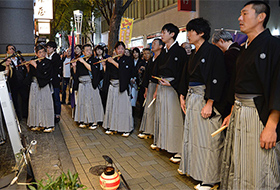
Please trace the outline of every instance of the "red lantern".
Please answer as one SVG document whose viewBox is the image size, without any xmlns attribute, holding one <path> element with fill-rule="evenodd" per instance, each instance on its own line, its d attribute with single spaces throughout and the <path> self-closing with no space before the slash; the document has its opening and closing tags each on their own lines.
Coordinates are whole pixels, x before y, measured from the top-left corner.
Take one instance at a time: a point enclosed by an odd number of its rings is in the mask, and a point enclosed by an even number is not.
<svg viewBox="0 0 280 190">
<path fill-rule="evenodd" d="M 115 172 L 114 167 L 110 166 L 107 166 L 105 170 L 100 177 L 100 185 L 102 189 L 107 190 L 116 190 L 119 186 L 120 182 L 120 178 L 117 172 Z"/>
</svg>

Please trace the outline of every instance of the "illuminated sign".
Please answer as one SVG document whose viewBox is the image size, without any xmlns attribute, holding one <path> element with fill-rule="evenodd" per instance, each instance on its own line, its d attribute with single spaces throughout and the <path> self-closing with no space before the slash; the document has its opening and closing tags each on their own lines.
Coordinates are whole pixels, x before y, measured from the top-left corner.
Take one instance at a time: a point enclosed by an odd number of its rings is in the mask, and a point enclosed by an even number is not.
<svg viewBox="0 0 280 190">
<path fill-rule="evenodd" d="M 178 0 L 178 11 L 196 11 L 196 1 L 194 0 Z"/>
<path fill-rule="evenodd" d="M 127 18 L 122 18 L 120 26 L 119 39 L 119 41 L 123 41 L 126 45 L 127 47 L 129 43 L 130 43 L 132 34 L 133 23 L 133 19 Z"/>
<path fill-rule="evenodd" d="M 39 34 L 50 34 L 50 23 L 48 22 L 39 22 L 38 25 L 38 30 Z"/>
<path fill-rule="evenodd" d="M 49 20 L 53 19 L 53 0 L 36 0 L 34 8 L 34 18 L 37 19 L 51 19 Z"/>
</svg>

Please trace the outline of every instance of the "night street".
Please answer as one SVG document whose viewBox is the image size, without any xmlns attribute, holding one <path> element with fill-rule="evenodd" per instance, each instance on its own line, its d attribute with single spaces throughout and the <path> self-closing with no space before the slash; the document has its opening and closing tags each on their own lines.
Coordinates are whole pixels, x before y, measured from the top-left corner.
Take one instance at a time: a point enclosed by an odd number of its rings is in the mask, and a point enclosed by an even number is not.
<svg viewBox="0 0 280 190">
<path fill-rule="evenodd" d="M 90 168 L 99 165 L 104 165 L 105 161 L 101 155 L 107 155 L 111 157 L 124 177 L 131 189 L 191 189 L 197 183 L 188 177 L 179 175 L 177 171 L 179 165 L 171 163 L 168 159 L 173 155 L 163 151 L 151 150 L 150 145 L 153 139 L 139 139 L 137 136 L 140 123 L 139 118 L 136 118 L 136 128 L 129 137 L 123 137 L 119 134 L 111 135 L 106 135 L 104 129 L 99 127 L 95 130 L 84 129 L 78 128 L 78 124 L 74 122 L 71 116 L 71 109 L 69 105 L 62 105 L 62 115 L 60 123 L 56 125 L 56 130 L 52 133 L 33 132 L 27 129 L 26 121 L 21 121 L 22 132 L 27 136 L 28 142 L 34 139 L 38 141 L 37 150 L 36 154 L 32 156 L 32 164 L 36 180 L 47 179 L 46 173 L 52 176 L 58 176 L 61 172 L 61 168 L 65 173 L 69 170 L 73 173 L 78 171 L 80 182 L 90 189 L 101 189 L 99 182 L 99 177 L 89 172 Z M 1 168 L 0 172 L 0 176 L 6 175 L 11 171 L 13 155 L 9 142 L 4 145 L 0 146 L 0 152 L 6 152 L 0 155 L 0 164 Z M 126 189 L 122 183 L 119 189 Z"/>
</svg>

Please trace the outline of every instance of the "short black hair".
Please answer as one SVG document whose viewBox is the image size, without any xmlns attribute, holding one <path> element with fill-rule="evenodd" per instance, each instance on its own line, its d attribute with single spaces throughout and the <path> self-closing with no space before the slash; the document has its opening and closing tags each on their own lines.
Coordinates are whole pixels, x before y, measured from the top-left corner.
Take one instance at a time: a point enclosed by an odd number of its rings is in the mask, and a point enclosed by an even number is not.
<svg viewBox="0 0 280 190">
<path fill-rule="evenodd" d="M 119 45 L 120 47 L 120 45 L 124 47 L 124 49 L 126 49 L 125 44 L 121 41 L 119 41 L 115 44 L 114 49 L 116 49 Z"/>
<path fill-rule="evenodd" d="M 93 47 L 89 44 L 86 44 L 82 46 L 82 50 L 83 52 L 85 48 L 88 47 L 92 48 Z"/>
<path fill-rule="evenodd" d="M 140 48 L 137 47 L 133 48 L 132 53 L 132 55 L 135 51 L 137 54 L 138 52 L 139 58 L 141 54 L 139 49 Z"/>
<path fill-rule="evenodd" d="M 12 44 L 8 44 L 6 47 L 6 53 L 8 51 L 8 47 L 11 46 L 15 49 L 13 50 L 16 51 L 16 47 Z"/>
<path fill-rule="evenodd" d="M 266 15 L 266 16 L 263 23 L 263 26 L 265 29 L 268 22 L 270 15 L 270 7 L 266 2 L 262 1 L 251 1 L 247 2 L 244 6 L 245 8 L 245 6 L 253 4 L 252 5 L 252 7 L 255 11 L 257 16 L 258 15 L 261 13 L 265 13 Z"/>
<path fill-rule="evenodd" d="M 152 41 L 158 41 L 159 45 L 162 45 L 164 48 L 165 44 L 160 38 L 156 38 Z"/>
<path fill-rule="evenodd" d="M 78 44 L 79 45 L 75 45 L 74 50 L 77 46 L 78 47 L 82 50 L 82 45 Z"/>
<path fill-rule="evenodd" d="M 175 41 L 177 37 L 179 32 L 179 28 L 173 24 L 171 23 L 167 23 L 169 24 L 165 24 L 162 28 L 161 31 L 167 30 L 165 31 L 167 31 L 171 34 L 172 33 L 174 33 L 173 40 L 174 38 L 174 42 Z"/>
<path fill-rule="evenodd" d="M 97 45 L 94 49 L 95 53 L 96 52 L 98 48 L 99 49 L 103 51 L 104 51 L 104 47 L 100 45 Z"/>
<path fill-rule="evenodd" d="M 46 50 L 45 46 L 41 45 L 37 45 L 35 49 L 36 54 L 39 50 L 45 49 L 44 50 L 46 53 Z"/>
<path fill-rule="evenodd" d="M 55 50 L 57 48 L 57 44 L 53 41 L 49 41 L 46 45 L 46 46 L 53 47 Z"/>
<path fill-rule="evenodd" d="M 208 21 L 205 19 L 201 17 L 199 18 L 192 19 L 191 22 L 190 20 L 186 26 L 187 31 L 192 31 L 190 30 L 196 31 L 197 34 L 205 33 L 204 34 L 202 37 L 203 38 L 207 41 L 208 41 L 210 37 L 210 33 L 211 29 L 209 21 Z"/>
<path fill-rule="evenodd" d="M 147 51 L 151 52 L 151 49 L 149 48 L 144 48 L 142 51 L 142 52 Z"/>
</svg>

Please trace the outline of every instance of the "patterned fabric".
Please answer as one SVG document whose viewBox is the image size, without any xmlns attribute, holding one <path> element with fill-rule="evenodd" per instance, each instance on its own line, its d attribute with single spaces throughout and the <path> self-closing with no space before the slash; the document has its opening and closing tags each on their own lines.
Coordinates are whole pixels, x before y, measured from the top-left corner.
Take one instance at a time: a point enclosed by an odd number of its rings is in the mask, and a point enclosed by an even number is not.
<svg viewBox="0 0 280 190">
<path fill-rule="evenodd" d="M 132 108 L 130 98 L 127 93 L 127 91 L 125 91 L 121 93 L 119 90 L 119 80 L 110 80 L 110 84 L 108 94 L 105 114 L 104 119 L 103 127 L 110 130 L 120 132 L 130 132 L 135 128 L 133 127 Z"/>
<path fill-rule="evenodd" d="M 54 107 L 53 102 L 52 93 L 51 89 L 49 85 L 47 85 L 42 88 L 40 88 L 37 80 L 34 76 L 30 88 L 29 100 L 27 126 L 31 127 L 35 126 L 42 127 L 54 127 Z"/>
<path fill-rule="evenodd" d="M 264 190 L 269 189 L 280 189 L 280 172 L 279 168 L 280 154 L 280 146 L 279 141 L 274 148 L 268 150 L 260 148 L 260 135 L 264 127 L 259 118 L 253 99 L 244 99 L 236 98 L 236 99 L 229 125 L 225 142 L 225 147 L 223 157 L 221 175 L 221 189 L 255 189 L 253 190 L 262 189 Z"/>
<path fill-rule="evenodd" d="M 154 132 L 154 144 L 158 147 L 166 150 L 171 153 L 180 153 L 182 149 L 183 127 L 183 115 L 181 109 L 179 100 L 178 95 L 174 88 L 169 86 L 158 85 L 157 96 L 155 103 L 156 104 Z M 165 78 L 171 82 L 172 78 Z"/>
<path fill-rule="evenodd" d="M 83 76 L 79 77 L 79 86 L 78 90 L 77 103 L 75 113 L 75 119 L 73 119 L 77 122 L 82 122 L 87 124 L 91 123 L 95 123 L 103 121 L 104 114 L 103 107 L 101 101 L 100 95 L 98 89 L 93 89 L 90 76 L 86 75 L 88 76 Z"/>
<path fill-rule="evenodd" d="M 145 134 L 149 134 L 153 135 L 154 133 L 154 127 L 155 109 L 155 103 L 154 103 L 148 108 L 149 105 L 153 98 L 153 95 L 156 89 L 157 84 L 152 82 L 149 82 L 146 99 L 145 108 L 144 106 L 144 111 L 140 127 L 139 131 L 141 131 L 145 133 Z"/>
<path fill-rule="evenodd" d="M 222 155 L 223 148 L 224 142 L 224 133 L 220 133 L 213 138 L 211 137 L 211 133 L 215 131 L 221 127 L 222 121 L 220 113 L 214 108 L 215 116 L 205 119 L 201 115 L 201 109 L 205 106 L 206 102 L 204 98 L 205 89 L 205 85 L 198 86 L 193 86 L 189 88 L 188 93 L 186 99 L 186 115 L 185 119 L 184 132 L 182 154 L 182 158 L 179 169 L 185 174 L 189 175 L 196 180 L 201 181 L 205 184 L 209 184 L 216 183 L 220 181 L 220 174 Z"/>
</svg>

